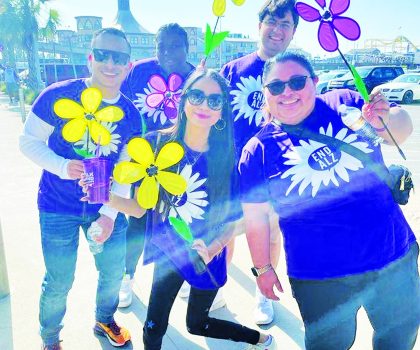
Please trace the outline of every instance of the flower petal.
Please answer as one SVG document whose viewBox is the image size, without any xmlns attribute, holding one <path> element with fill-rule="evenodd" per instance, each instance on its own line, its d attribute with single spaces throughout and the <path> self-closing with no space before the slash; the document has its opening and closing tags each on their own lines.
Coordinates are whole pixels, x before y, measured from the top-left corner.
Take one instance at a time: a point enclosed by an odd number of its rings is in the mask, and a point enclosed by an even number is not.
<svg viewBox="0 0 420 350">
<path fill-rule="evenodd" d="M 320 44 L 323 49 L 329 52 L 337 51 L 338 47 L 338 42 L 337 37 L 334 31 L 334 28 L 330 22 L 321 21 L 318 31 L 318 39 Z"/>
<path fill-rule="evenodd" d="M 132 159 L 134 159 L 137 163 L 141 164 L 144 168 L 148 168 L 152 164 L 154 163 L 154 155 L 150 143 L 146 139 L 142 138 L 134 138 L 128 143 L 127 148 L 128 153 Z"/>
<path fill-rule="evenodd" d="M 330 11 L 333 16 L 339 15 L 343 13 L 348 9 L 350 4 L 350 0 L 331 0 L 330 6 L 329 7 Z"/>
<path fill-rule="evenodd" d="M 137 197 L 137 201 L 140 206 L 145 209 L 149 209 L 154 208 L 156 204 L 158 199 L 159 187 L 155 177 L 146 176 L 142 182 L 138 191 Z"/>
<path fill-rule="evenodd" d="M 350 18 L 338 16 L 339 17 L 334 18 L 332 22 L 332 24 L 337 31 L 344 37 L 349 40 L 355 41 L 355 40 L 359 39 L 361 32 L 359 24 L 354 20 Z"/>
<path fill-rule="evenodd" d="M 226 7 L 226 0 L 214 0 L 212 8 L 214 15 L 218 17 L 223 15 L 225 13 Z"/>
<path fill-rule="evenodd" d="M 174 195 L 180 195 L 184 193 L 186 191 L 187 187 L 187 183 L 186 181 L 181 175 L 170 172 L 163 171 L 159 171 L 156 177 L 160 185 L 168 192 Z"/>
<path fill-rule="evenodd" d="M 83 136 L 86 130 L 87 124 L 87 120 L 83 118 L 84 119 L 75 119 L 71 120 L 63 127 L 62 132 L 63 137 L 66 141 L 71 142 L 76 142 L 80 140 Z"/>
<path fill-rule="evenodd" d="M 162 92 L 158 92 L 156 93 L 152 93 L 146 96 L 146 104 L 151 108 L 156 108 L 163 102 L 164 98 L 164 94 Z"/>
<path fill-rule="evenodd" d="M 296 3 L 295 7 L 298 13 L 303 19 L 307 21 L 312 22 L 319 20 L 321 16 L 318 10 L 311 6 L 301 2 L 297 2 L 299 3 Z"/>
<path fill-rule="evenodd" d="M 60 99 L 55 102 L 53 108 L 55 113 L 60 117 L 64 119 L 66 119 L 83 118 L 85 114 L 83 107 L 76 102 L 70 99 L 65 98 L 61 99 Z"/>
<path fill-rule="evenodd" d="M 105 146 L 109 144 L 111 140 L 111 135 L 109 131 L 102 125 L 95 120 L 90 120 L 88 124 L 90 134 L 93 140 L 96 144 L 100 144 L 101 146 Z"/>
<path fill-rule="evenodd" d="M 116 106 L 108 106 L 95 113 L 95 118 L 100 121 L 103 122 L 117 122 L 121 120 L 124 116 L 124 113 L 122 109 Z"/>
<path fill-rule="evenodd" d="M 177 107 L 175 103 L 172 99 L 166 99 L 164 103 L 164 113 L 167 117 L 169 119 L 174 119 L 177 117 L 178 113 Z"/>
<path fill-rule="evenodd" d="M 181 86 L 183 82 L 183 78 L 179 75 L 175 73 L 172 73 L 168 78 L 168 87 L 171 92 L 176 92 Z"/>
<path fill-rule="evenodd" d="M 158 155 L 156 160 L 155 165 L 161 170 L 165 169 L 179 162 L 183 158 L 184 154 L 184 150 L 182 146 L 178 143 L 174 142 L 167 142 L 161 149 Z"/>
<path fill-rule="evenodd" d="M 160 92 L 166 92 L 167 90 L 167 85 L 165 80 L 162 76 L 158 74 L 155 74 L 151 76 L 149 80 L 149 84 L 156 90 Z"/>
<path fill-rule="evenodd" d="M 244 4 L 245 0 L 232 0 L 232 1 L 235 5 L 240 6 L 243 4 Z"/>
<path fill-rule="evenodd" d="M 81 101 L 83 106 L 88 113 L 93 114 L 95 113 L 101 103 L 102 99 L 102 94 L 100 90 L 96 88 L 87 88 L 82 92 L 81 97 Z"/>
<path fill-rule="evenodd" d="M 146 169 L 139 164 L 132 162 L 126 161 L 122 161 L 117 164 L 114 169 L 113 173 L 113 177 L 118 183 L 123 184 L 130 184 L 140 180 L 146 176 Z"/>
</svg>

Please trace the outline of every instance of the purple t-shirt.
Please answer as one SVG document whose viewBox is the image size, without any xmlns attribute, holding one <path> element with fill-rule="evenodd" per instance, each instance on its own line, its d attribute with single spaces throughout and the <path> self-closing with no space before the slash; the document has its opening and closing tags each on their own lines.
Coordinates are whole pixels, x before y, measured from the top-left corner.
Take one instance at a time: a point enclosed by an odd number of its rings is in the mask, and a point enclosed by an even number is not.
<svg viewBox="0 0 420 350">
<path fill-rule="evenodd" d="M 121 90 L 135 105 L 140 112 L 145 124 L 146 130 L 148 132 L 164 129 L 173 125 L 177 119 L 177 110 L 183 85 L 189 73 L 195 69 L 194 65 L 189 64 L 190 70 L 186 76 L 180 74 L 175 72 L 167 77 L 156 57 L 136 61 L 122 85 Z"/>
<path fill-rule="evenodd" d="M 69 120 L 58 117 L 53 110 L 54 103 L 59 99 L 66 98 L 73 100 L 81 105 L 80 98 L 82 92 L 87 86 L 84 79 L 76 79 L 52 84 L 41 93 L 32 106 L 32 113 L 55 128 L 48 140 L 48 146 L 57 154 L 67 159 L 83 159 L 83 157 L 76 153 L 74 149 L 81 149 L 86 147 L 86 132 L 80 141 L 71 144 L 62 137 L 62 129 Z M 78 216 L 96 214 L 101 206 L 80 201 L 84 195 L 77 180 L 65 180 L 43 169 L 39 186 L 38 199 L 38 206 L 40 211 Z M 125 96 L 121 95 L 114 105 L 122 109 L 125 116 L 118 122 L 100 123 L 111 133 L 111 142 L 107 145 L 99 147 L 99 155 L 109 159 L 115 164 L 123 147 L 132 137 L 140 134 L 139 112 Z M 88 145 L 90 153 L 95 153 L 96 145 L 91 141 Z M 110 105 L 103 101 L 98 110 Z"/>
<path fill-rule="evenodd" d="M 174 230 L 168 221 L 168 217 L 182 218 L 189 226 L 193 235 L 194 239 L 201 239 L 208 245 L 216 238 L 223 234 L 224 224 L 237 219 L 240 211 L 240 202 L 234 202 L 230 206 L 230 210 L 224 221 L 215 225 L 210 233 L 206 226 L 210 209 L 212 203 L 207 186 L 208 173 L 207 168 L 207 154 L 195 152 L 183 144 L 187 156 L 172 170 L 183 176 L 187 182 L 187 190 L 182 196 L 169 196 L 171 205 L 166 207 L 162 201 L 158 203 L 156 209 L 148 211 L 144 263 L 147 264 L 158 259 L 164 254 L 172 261 L 186 281 L 191 285 L 200 289 L 212 289 L 223 286 L 227 281 L 226 258 L 226 248 L 207 265 L 207 271 L 201 275 L 195 272 L 189 252 L 196 254 L 188 245 Z M 154 145 L 155 132 L 147 137 Z M 161 187 L 159 191 L 165 191 Z"/>
<path fill-rule="evenodd" d="M 239 156 L 242 149 L 246 142 L 260 130 L 263 119 L 263 114 L 261 108 L 264 101 L 262 90 L 262 75 L 265 62 L 258 56 L 256 52 L 247 55 L 232 61 L 223 66 L 220 73 L 230 82 L 231 90 L 231 102 L 234 121 L 235 147 Z"/>
<path fill-rule="evenodd" d="M 352 155 L 324 143 L 306 138 L 299 138 L 292 134 L 288 135 L 279 125 L 272 123 L 265 126 L 244 147 L 239 165 L 242 203 L 259 203 L 271 201 L 279 217 L 279 224 L 284 237 L 284 243 L 289 276 L 301 279 L 318 279 L 338 277 L 360 273 L 381 268 L 405 254 L 415 237 L 404 217 L 399 206 L 394 202 L 390 189 L 368 166 Z M 359 149 L 369 156 L 373 161 L 384 164 L 380 148 L 367 143 L 344 125 L 337 111 L 339 105 L 344 104 L 361 108 L 364 102 L 358 94 L 347 90 L 338 90 L 317 97 L 314 111 L 300 124 L 313 132 L 329 136 L 343 141 Z"/>
</svg>

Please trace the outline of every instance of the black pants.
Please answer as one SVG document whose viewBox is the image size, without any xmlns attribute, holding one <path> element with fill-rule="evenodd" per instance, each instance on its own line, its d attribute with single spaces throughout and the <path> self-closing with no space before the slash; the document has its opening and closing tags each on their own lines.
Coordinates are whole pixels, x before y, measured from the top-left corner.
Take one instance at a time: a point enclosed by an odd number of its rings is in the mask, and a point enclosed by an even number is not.
<svg viewBox="0 0 420 350">
<path fill-rule="evenodd" d="M 168 259 L 164 259 L 155 263 L 153 282 L 151 292 L 146 319 L 143 330 L 143 339 L 145 350 L 157 350 L 161 349 L 162 341 L 167 329 L 170 312 L 177 294 L 184 280 L 175 267 Z M 220 339 L 228 339 L 239 342 L 246 342 L 250 344 L 257 344 L 260 334 L 259 332 L 233 322 L 213 318 L 209 317 L 209 310 L 217 293 L 218 289 L 210 290 L 201 290 L 192 287 L 189 298 L 187 313 L 187 328 L 189 333 L 202 336 Z"/>
</svg>

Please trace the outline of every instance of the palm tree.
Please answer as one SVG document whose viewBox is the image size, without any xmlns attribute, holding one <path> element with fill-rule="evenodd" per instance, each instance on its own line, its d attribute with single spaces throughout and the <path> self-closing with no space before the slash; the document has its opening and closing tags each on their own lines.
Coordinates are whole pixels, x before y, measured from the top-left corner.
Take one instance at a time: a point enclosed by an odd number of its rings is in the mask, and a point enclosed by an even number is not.
<svg viewBox="0 0 420 350">
<path fill-rule="evenodd" d="M 27 57 L 29 71 L 28 78 L 28 87 L 37 93 L 42 87 L 37 43 L 38 39 L 39 25 L 39 16 L 42 5 L 50 1 L 51 0 L 9 0 L 11 1 L 0 0 L 1 3 L 5 2 L 8 3 L 7 8 L 7 14 L 11 16 L 15 20 L 14 25 L 14 30 L 9 33 L 13 33 L 15 41 L 21 39 L 21 45 Z M 55 28 L 59 23 L 58 12 L 53 10 L 49 12 L 50 17 L 47 22 L 50 26 Z"/>
<path fill-rule="evenodd" d="M 40 28 L 39 32 L 41 37 L 45 40 L 46 43 L 51 42 L 54 48 L 57 30 L 57 26 L 60 22 L 58 11 L 53 9 L 49 9 L 49 13 L 48 20 L 44 27 Z M 44 69 L 44 81 L 47 82 L 47 74 L 45 60 L 45 53 L 43 53 L 44 63 L 43 61 Z M 55 77 L 55 81 L 57 81 L 57 71 L 55 57 L 55 48 L 54 51 L 54 59 L 53 61 Z"/>
</svg>

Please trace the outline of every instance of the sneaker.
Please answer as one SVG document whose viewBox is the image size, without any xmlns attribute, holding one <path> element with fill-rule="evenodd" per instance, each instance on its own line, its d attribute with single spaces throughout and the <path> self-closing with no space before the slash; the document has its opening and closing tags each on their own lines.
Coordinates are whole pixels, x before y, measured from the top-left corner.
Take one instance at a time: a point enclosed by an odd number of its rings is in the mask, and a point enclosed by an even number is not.
<svg viewBox="0 0 420 350">
<path fill-rule="evenodd" d="M 63 348 L 62 348 L 60 343 L 62 342 L 60 340 L 59 342 L 49 345 L 45 345 L 43 344 L 41 348 L 43 350 L 63 350 Z"/>
<path fill-rule="evenodd" d="M 178 296 L 181 298 L 188 298 L 190 293 L 190 284 L 189 286 L 188 282 L 184 281 L 178 293 Z"/>
<path fill-rule="evenodd" d="M 226 302 L 223 296 L 223 292 L 221 288 L 220 288 L 217 293 L 212 305 L 209 310 L 209 312 L 211 312 L 223 307 L 226 305 Z"/>
<path fill-rule="evenodd" d="M 271 300 L 265 297 L 261 292 L 257 285 L 256 290 L 256 303 L 257 303 L 256 307 L 254 311 L 254 315 L 255 323 L 258 325 L 265 325 L 269 324 L 273 321 L 274 315 L 273 305 Z"/>
<path fill-rule="evenodd" d="M 132 289 L 134 281 L 134 278 L 131 278 L 131 276 L 126 274 L 123 278 L 120 289 L 119 294 L 119 302 L 118 307 L 123 308 L 130 306 L 132 302 L 133 295 L 133 291 Z"/>
<path fill-rule="evenodd" d="M 124 346 L 131 338 L 130 334 L 127 329 L 124 328 L 117 325 L 115 321 L 111 321 L 113 322 L 107 324 L 99 322 L 96 322 L 94 329 L 95 333 L 102 336 L 106 336 L 109 341 L 113 346 L 117 347 Z"/>
<path fill-rule="evenodd" d="M 277 345 L 275 339 L 270 335 L 269 334 L 269 339 L 264 343 L 259 343 L 254 345 L 250 345 L 250 347 L 246 350 L 275 350 L 277 349 Z"/>
</svg>

